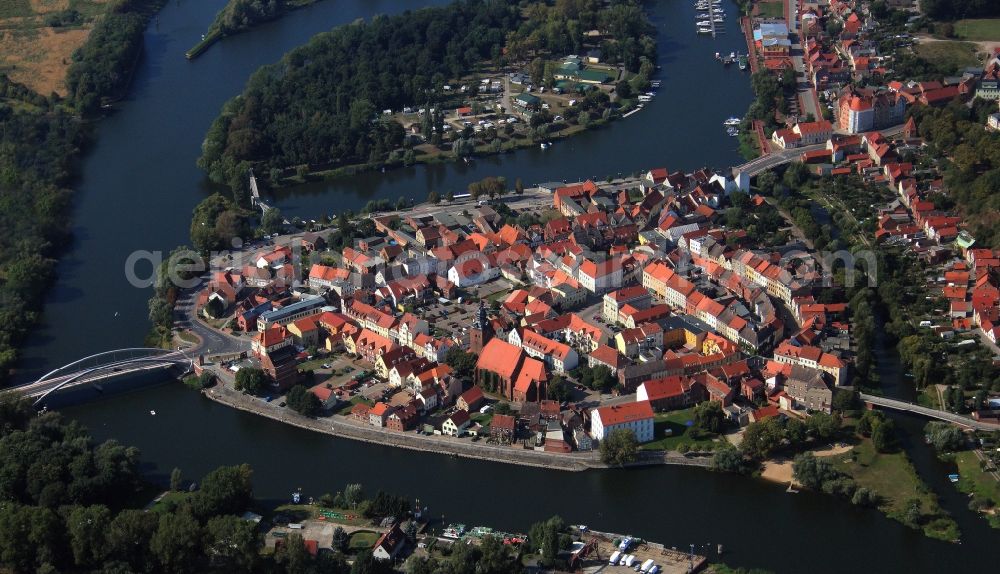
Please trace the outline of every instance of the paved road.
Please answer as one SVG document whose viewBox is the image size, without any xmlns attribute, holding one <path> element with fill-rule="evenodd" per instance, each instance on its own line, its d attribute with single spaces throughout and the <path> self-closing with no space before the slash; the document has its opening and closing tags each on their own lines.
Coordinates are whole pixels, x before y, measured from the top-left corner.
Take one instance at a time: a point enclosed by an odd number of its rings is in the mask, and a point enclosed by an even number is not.
<svg viewBox="0 0 1000 574">
<path fill-rule="evenodd" d="M 251 342 L 249 337 L 233 336 L 215 329 L 203 322 L 197 315 L 196 301 L 198 293 L 206 286 L 211 275 L 207 274 L 198 280 L 198 284 L 194 287 L 182 291 L 175 306 L 175 327 L 189 331 L 199 338 L 200 342 L 184 349 L 191 357 L 199 354 L 228 355 L 250 350 Z M 221 265 L 220 261 L 214 264 Z"/>
</svg>

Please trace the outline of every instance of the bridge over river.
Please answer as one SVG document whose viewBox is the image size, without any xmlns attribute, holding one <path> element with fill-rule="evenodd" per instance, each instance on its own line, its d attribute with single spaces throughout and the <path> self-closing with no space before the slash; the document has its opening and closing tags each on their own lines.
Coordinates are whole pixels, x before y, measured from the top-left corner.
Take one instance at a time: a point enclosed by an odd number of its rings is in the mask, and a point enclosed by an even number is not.
<svg viewBox="0 0 1000 574">
<path fill-rule="evenodd" d="M 63 389 L 98 383 L 130 374 L 180 367 L 186 371 L 193 368 L 194 362 L 182 349 L 174 351 L 155 348 L 128 348 L 103 352 L 83 358 L 53 370 L 31 383 L 9 389 L 36 399 L 34 404 L 42 407 L 49 396 Z"/>
<path fill-rule="evenodd" d="M 858 393 L 861 399 L 870 405 L 900 411 L 913 413 L 943 421 L 950 422 L 968 428 L 979 430 L 999 430 L 1000 426 L 990 423 L 975 420 L 969 417 L 937 409 L 926 407 L 905 401 L 863 393 Z"/>
</svg>

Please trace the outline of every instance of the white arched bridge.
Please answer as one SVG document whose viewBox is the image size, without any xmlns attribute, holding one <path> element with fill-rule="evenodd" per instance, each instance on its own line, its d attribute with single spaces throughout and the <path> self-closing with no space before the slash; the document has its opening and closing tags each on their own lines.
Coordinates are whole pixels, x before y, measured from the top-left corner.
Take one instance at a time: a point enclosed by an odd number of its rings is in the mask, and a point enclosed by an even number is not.
<svg viewBox="0 0 1000 574">
<path fill-rule="evenodd" d="M 83 358 L 48 372 L 34 382 L 10 389 L 36 399 L 34 403 L 37 407 L 43 404 L 46 398 L 61 389 L 93 383 L 125 374 L 175 367 L 193 368 L 194 361 L 181 350 L 171 350 L 152 348 L 128 348 L 103 352 Z"/>
</svg>

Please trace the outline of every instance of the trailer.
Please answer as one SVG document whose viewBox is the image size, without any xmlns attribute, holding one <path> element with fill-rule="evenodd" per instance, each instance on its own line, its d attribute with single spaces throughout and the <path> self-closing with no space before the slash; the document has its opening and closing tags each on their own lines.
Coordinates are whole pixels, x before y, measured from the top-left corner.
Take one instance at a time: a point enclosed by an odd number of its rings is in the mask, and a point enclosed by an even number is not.
<svg viewBox="0 0 1000 574">
<path fill-rule="evenodd" d="M 618 564 L 619 560 L 621 557 L 621 552 L 619 551 L 614 551 L 609 558 L 609 565 L 610 565 L 614 566 Z"/>
<path fill-rule="evenodd" d="M 624 557 L 621 564 L 629 568 L 636 564 L 637 558 L 633 555 L 628 554 Z"/>
<path fill-rule="evenodd" d="M 648 574 L 648 573 L 654 565 L 654 559 L 648 559 L 641 565 L 640 571 L 644 574 Z"/>
</svg>

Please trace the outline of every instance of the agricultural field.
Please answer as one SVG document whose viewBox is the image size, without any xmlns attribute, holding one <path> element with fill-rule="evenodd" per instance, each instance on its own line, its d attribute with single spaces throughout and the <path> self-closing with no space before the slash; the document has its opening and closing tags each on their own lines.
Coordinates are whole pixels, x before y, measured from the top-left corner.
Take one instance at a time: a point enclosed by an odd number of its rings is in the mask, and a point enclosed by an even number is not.
<svg viewBox="0 0 1000 574">
<path fill-rule="evenodd" d="M 94 20 L 101 15 L 108 0 L 3 0 L 0 4 L 0 72 L 44 95 L 55 93 L 65 95 L 65 76 L 74 51 L 85 42 L 94 25 Z"/>
</svg>

